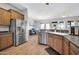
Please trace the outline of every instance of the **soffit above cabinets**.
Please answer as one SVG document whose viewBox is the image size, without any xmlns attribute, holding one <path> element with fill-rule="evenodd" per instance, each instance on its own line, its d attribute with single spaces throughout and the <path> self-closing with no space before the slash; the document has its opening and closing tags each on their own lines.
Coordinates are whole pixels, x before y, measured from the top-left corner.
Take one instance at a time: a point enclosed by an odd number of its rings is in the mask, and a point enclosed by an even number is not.
<svg viewBox="0 0 79 59">
<path fill-rule="evenodd" d="M 28 17 L 34 20 L 45 20 L 50 19 L 63 17 L 74 16 L 79 16 L 79 3 L 49 3 L 49 5 L 47 5 L 44 3 L 12 3 L 10 4 L 21 10 L 28 8 L 27 9 L 28 13 Z"/>
</svg>

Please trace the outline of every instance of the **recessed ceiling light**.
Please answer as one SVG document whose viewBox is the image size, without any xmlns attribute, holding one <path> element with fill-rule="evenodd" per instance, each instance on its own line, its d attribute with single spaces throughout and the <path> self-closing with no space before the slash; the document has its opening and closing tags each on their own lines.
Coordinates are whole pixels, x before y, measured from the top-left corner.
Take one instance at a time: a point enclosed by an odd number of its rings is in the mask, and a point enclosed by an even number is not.
<svg viewBox="0 0 79 59">
<path fill-rule="evenodd" d="M 67 16 L 63 16 L 61 17 L 65 17 Z"/>
<path fill-rule="evenodd" d="M 49 3 L 46 3 L 46 5 L 49 5 Z"/>
</svg>

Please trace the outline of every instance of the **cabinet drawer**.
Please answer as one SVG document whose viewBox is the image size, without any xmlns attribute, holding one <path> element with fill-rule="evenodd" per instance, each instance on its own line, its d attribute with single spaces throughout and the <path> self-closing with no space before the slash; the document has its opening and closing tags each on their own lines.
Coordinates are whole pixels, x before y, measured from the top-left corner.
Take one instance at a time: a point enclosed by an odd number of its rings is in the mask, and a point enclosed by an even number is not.
<svg viewBox="0 0 79 59">
<path fill-rule="evenodd" d="M 3 25 L 10 25 L 10 12 L 8 10 L 0 8 L 0 24 Z"/>
</svg>

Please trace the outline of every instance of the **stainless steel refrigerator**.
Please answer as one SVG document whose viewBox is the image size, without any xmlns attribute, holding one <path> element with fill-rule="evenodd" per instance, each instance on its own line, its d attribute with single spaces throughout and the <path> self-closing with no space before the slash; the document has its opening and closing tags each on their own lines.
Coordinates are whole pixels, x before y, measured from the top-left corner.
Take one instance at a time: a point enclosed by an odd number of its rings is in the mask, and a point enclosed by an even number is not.
<svg viewBox="0 0 79 59">
<path fill-rule="evenodd" d="M 12 19 L 11 21 L 10 32 L 14 33 L 13 34 L 13 45 L 16 46 L 17 46 L 25 42 L 26 42 L 25 35 L 25 29 L 23 28 L 24 24 L 23 26 L 23 20 L 17 19 Z"/>
</svg>

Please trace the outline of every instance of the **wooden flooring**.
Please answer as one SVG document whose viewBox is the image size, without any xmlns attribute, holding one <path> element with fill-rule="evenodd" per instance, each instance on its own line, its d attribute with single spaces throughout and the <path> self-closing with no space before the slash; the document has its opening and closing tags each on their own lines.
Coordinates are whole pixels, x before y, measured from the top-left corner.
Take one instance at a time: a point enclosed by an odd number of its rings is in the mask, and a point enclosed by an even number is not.
<svg viewBox="0 0 79 59">
<path fill-rule="evenodd" d="M 45 45 L 42 45 L 38 44 L 38 36 L 36 35 L 32 35 L 31 37 L 30 35 L 28 42 L 26 42 L 22 44 L 17 47 L 15 47 L 13 46 L 4 50 L 0 51 L 0 55 L 58 55 L 58 53 L 53 50 L 49 47 Z"/>
</svg>

